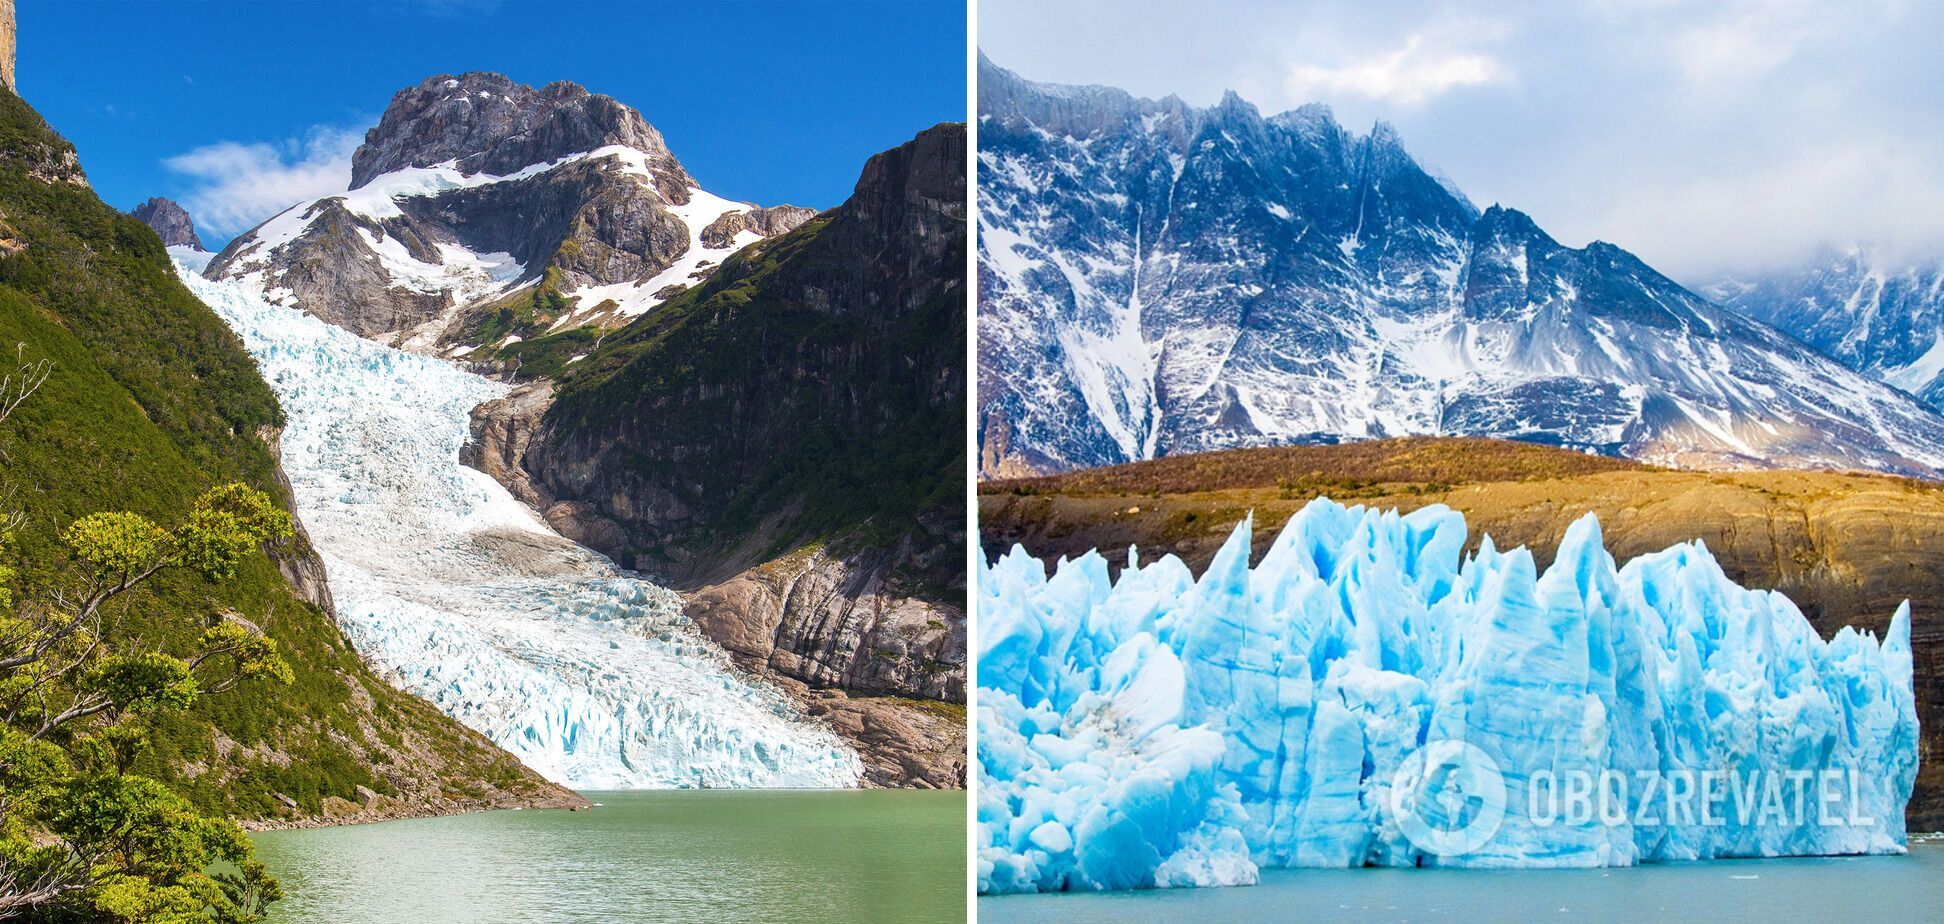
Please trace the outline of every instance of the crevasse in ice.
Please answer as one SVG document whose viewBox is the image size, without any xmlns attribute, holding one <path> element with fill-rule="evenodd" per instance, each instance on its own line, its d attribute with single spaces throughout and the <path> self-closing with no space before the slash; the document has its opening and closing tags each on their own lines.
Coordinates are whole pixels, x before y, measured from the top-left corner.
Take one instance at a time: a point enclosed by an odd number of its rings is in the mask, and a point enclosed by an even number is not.
<svg viewBox="0 0 1944 924">
<path fill-rule="evenodd" d="M 831 732 L 801 719 L 780 693 L 741 675 L 722 652 L 682 617 L 676 594 L 623 573 L 605 559 L 558 536 L 489 477 L 457 462 L 473 406 L 504 393 L 505 387 L 437 359 L 381 346 L 229 283 L 203 280 L 180 252 L 184 281 L 240 335 L 284 407 L 283 460 L 302 519 L 326 564 L 340 624 L 361 655 L 387 677 L 485 735 L 547 777 L 575 788 L 744 787 L 837 787 L 855 785 L 862 768 L 855 754 Z"/>
<path fill-rule="evenodd" d="M 1918 752 L 1907 603 L 1894 614 L 1884 641 L 1846 627 L 1825 643 L 1786 596 L 1736 586 L 1699 541 L 1615 565 L 1590 514 L 1572 526 L 1543 576 L 1526 548 L 1500 553 L 1487 538 L 1468 556 L 1464 517 L 1440 505 L 1402 515 L 1318 500 L 1294 516 L 1257 567 L 1249 567 L 1250 522 L 1242 522 L 1199 580 L 1174 556 L 1142 566 L 1135 554 L 1116 582 L 1098 553 L 1061 563 L 1052 576 L 1020 548 L 983 569 L 978 582 L 978 874 L 981 893 L 1251 884 L 1261 868 L 1360 866 L 1585 867 L 1727 857 L 1900 852 Z"/>
</svg>

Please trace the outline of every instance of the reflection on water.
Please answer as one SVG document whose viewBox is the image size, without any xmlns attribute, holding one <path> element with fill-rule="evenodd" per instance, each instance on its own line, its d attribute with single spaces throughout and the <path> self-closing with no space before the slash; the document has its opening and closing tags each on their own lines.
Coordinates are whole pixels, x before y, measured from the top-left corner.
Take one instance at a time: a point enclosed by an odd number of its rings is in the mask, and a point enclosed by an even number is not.
<svg viewBox="0 0 1944 924">
<path fill-rule="evenodd" d="M 1273 870 L 1255 887 L 980 898 L 977 911 L 980 923 L 1153 921 L 1189 924 L 1260 921 L 1453 922 L 1602 922 L 1697 921 L 1760 924 L 1794 921 L 1931 921 L 1944 919 L 1944 846 L 1913 845 L 1909 856 L 1727 861 L 1590 870 Z"/>
<path fill-rule="evenodd" d="M 287 895 L 274 920 L 355 924 L 514 922 L 787 921 L 816 922 L 951 922 L 964 918 L 965 860 L 964 793 L 893 791 L 703 791 L 588 793 L 601 806 L 590 812 L 511 811 L 257 835 L 259 855 L 281 879 Z"/>
</svg>

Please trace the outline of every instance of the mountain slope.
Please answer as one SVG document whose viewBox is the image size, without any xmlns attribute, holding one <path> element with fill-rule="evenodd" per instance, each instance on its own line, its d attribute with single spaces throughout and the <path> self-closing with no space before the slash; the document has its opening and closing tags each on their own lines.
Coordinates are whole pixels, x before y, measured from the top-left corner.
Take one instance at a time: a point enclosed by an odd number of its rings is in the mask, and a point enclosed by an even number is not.
<svg viewBox="0 0 1944 924">
<path fill-rule="evenodd" d="M 205 269 L 207 278 L 242 280 L 284 303 L 381 342 L 456 355 L 472 347 L 496 347 L 553 330 L 620 325 L 701 280 L 733 250 L 801 223 L 811 211 L 787 206 L 765 209 L 722 199 L 701 190 L 638 111 L 564 81 L 535 90 L 493 73 L 437 75 L 398 93 L 355 154 L 349 191 L 294 206 L 231 242 Z"/>
<path fill-rule="evenodd" d="M 1175 553 L 1200 574 L 1241 519 L 1253 512 L 1258 527 L 1253 559 L 1266 554 L 1277 529 L 1316 495 L 1379 509 L 1413 510 L 1436 502 L 1462 512 L 1471 528 L 1470 547 L 1488 534 L 1499 548 L 1530 546 L 1540 567 L 1548 565 L 1571 523 L 1586 513 L 1597 513 L 1609 551 L 1621 561 L 1699 538 L 1736 583 L 1786 593 L 1826 638 L 1847 625 L 1883 633 L 1898 604 L 1910 600 L 1919 724 L 1928 754 L 1944 748 L 1944 584 L 1935 553 L 1944 542 L 1944 485 L 1888 476 L 1791 471 L 1716 473 L 1655 469 L 1624 460 L 1520 443 L 1467 439 L 1406 438 L 1339 445 L 1247 449 L 1181 456 L 1040 478 L 986 482 L 980 486 L 981 546 L 988 561 L 1019 543 L 1048 564 L 1098 548 L 1117 571 L 1133 544 L 1145 563 Z M 1906 815 L 1912 832 L 1944 829 L 1944 765 L 1925 759 Z"/>
<path fill-rule="evenodd" d="M 140 222 L 103 204 L 88 186 L 73 149 L 12 92 L 0 95 L 0 338 L 19 347 L 24 360 L 51 359 L 53 374 L 0 430 L 0 478 L 27 519 L 14 553 L 28 591 L 59 587 L 66 559 L 56 537 L 66 524 L 93 511 L 127 509 L 169 522 L 203 488 L 239 479 L 289 501 L 274 455 L 283 415 L 235 335 L 179 283 L 157 236 Z M 301 541 L 269 561 L 251 560 L 231 584 L 216 586 L 184 575 L 162 580 L 153 596 L 122 613 L 105 640 L 116 646 L 181 646 L 216 612 L 238 613 L 276 640 L 296 672 L 291 687 L 246 685 L 167 722 L 140 768 L 183 792 L 204 809 L 273 825 L 370 818 L 507 805 L 574 804 L 576 797 L 539 779 L 489 743 L 371 675 L 333 623 L 318 557 Z"/>
<path fill-rule="evenodd" d="M 986 476 L 1028 474 L 1213 449 L 1419 434 L 1470 434 L 1546 442 L 1668 464 L 1734 468 L 1779 466 L 1857 468 L 1933 476 L 1944 463 L 1944 417 L 1777 332 L 1705 301 L 1608 243 L 1565 248 L 1516 210 L 1476 207 L 1413 160 L 1387 125 L 1356 136 L 1315 105 L 1266 119 L 1232 93 L 1211 109 L 1135 98 L 1114 89 L 1034 84 L 981 60 L 980 469 Z"/>
<path fill-rule="evenodd" d="M 533 340 L 534 357 L 558 349 L 592 352 L 560 368 L 557 398 L 540 392 L 480 413 L 482 468 L 516 482 L 565 531 L 689 594 L 688 613 L 726 647 L 757 669 L 826 691 L 923 699 L 941 704 L 902 711 L 898 719 L 962 729 L 965 649 L 962 500 L 965 293 L 964 126 L 940 125 L 869 161 L 849 201 L 794 230 L 735 254 L 709 280 L 592 346 L 567 338 Z M 875 781 L 962 785 L 963 753 L 933 737 L 922 760 L 902 751 L 875 770 Z M 812 708 L 852 708 L 856 699 Z"/>
<path fill-rule="evenodd" d="M 1866 247 L 1855 247 L 1796 270 L 1725 280 L 1706 288 L 1708 296 L 1791 334 L 1855 370 L 1909 392 L 1935 408 L 1944 408 L 1944 260 L 1892 261 Z"/>
</svg>

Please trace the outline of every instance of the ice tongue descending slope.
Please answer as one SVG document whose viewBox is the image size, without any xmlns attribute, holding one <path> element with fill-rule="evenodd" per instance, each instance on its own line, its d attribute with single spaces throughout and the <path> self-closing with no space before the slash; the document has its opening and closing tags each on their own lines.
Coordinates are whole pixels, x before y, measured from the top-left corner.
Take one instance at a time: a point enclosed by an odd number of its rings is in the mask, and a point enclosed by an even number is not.
<svg viewBox="0 0 1944 924">
<path fill-rule="evenodd" d="M 235 283 L 207 281 L 185 268 L 184 281 L 241 335 L 286 409 L 283 460 L 304 522 L 326 562 L 341 624 L 359 652 L 402 686 L 479 731 L 555 781 L 579 788 L 733 787 L 838 787 L 854 785 L 862 771 L 858 759 L 834 734 L 800 720 L 780 693 L 742 678 L 721 652 L 684 621 L 674 593 L 625 575 L 603 558 L 558 537 L 489 477 L 458 464 L 472 406 L 502 394 L 503 387 L 437 359 L 384 347 L 289 308 L 273 305 Z"/>
<path fill-rule="evenodd" d="M 1580 867 L 1733 857 L 1901 852 L 1918 753 L 1908 604 L 1895 613 L 1883 640 L 1845 628 L 1825 643 L 1786 596 L 1737 587 L 1698 541 L 1615 565 L 1590 514 L 1572 526 L 1543 576 L 1528 550 L 1463 552 L 1468 534 L 1462 515 L 1440 505 L 1401 515 L 1316 500 L 1293 518 L 1257 567 L 1249 568 L 1249 524 L 1244 521 L 1198 582 L 1174 556 L 1142 567 L 1135 556 L 1116 582 L 1097 553 L 1062 563 L 1050 580 L 1039 562 L 1018 549 L 980 574 L 978 878 L 982 893 L 1254 883 L 1261 867 L 1417 866 Z"/>
</svg>

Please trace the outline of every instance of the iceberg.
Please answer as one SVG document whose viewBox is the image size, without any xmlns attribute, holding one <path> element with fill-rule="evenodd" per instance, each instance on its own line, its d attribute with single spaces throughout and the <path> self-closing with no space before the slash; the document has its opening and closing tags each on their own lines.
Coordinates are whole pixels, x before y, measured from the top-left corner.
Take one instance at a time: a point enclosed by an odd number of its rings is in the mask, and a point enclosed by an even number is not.
<svg viewBox="0 0 1944 924">
<path fill-rule="evenodd" d="M 1598 867 L 1735 857 L 1900 853 L 1918 753 L 1908 602 L 1896 611 L 1883 639 L 1846 627 L 1825 642 L 1785 595 L 1737 586 L 1698 540 L 1616 565 L 1591 514 L 1572 524 L 1543 575 L 1527 548 L 1499 551 L 1488 536 L 1469 554 L 1465 518 L 1441 504 L 1402 514 L 1317 500 L 1293 517 L 1258 564 L 1250 567 L 1251 521 L 1241 522 L 1199 580 L 1174 556 L 1143 565 L 1134 550 L 1117 581 L 1097 552 L 1060 562 L 1052 575 L 1020 547 L 981 568 L 978 583 L 977 877 L 981 893 L 1251 884 L 1272 867 Z"/>
<path fill-rule="evenodd" d="M 383 346 L 263 297 L 240 283 L 205 280 L 178 254 L 179 276 L 242 338 L 288 417 L 280 448 L 301 519 L 325 562 L 340 625 L 361 656 L 383 676 L 486 736 L 547 778 L 578 789 L 697 788 L 823 788 L 856 786 L 863 768 L 857 754 L 833 732 L 800 714 L 780 691 L 750 678 L 683 616 L 678 595 L 621 570 L 606 558 L 562 538 L 489 476 L 459 464 L 473 406 L 504 394 L 508 387 L 436 358 Z"/>
</svg>

